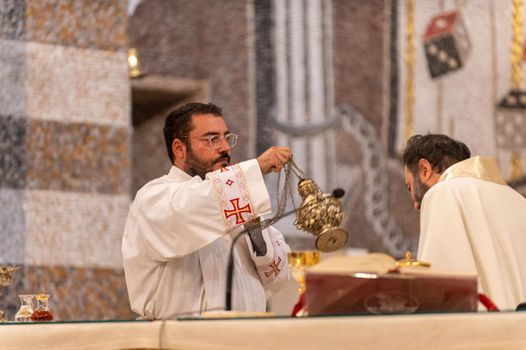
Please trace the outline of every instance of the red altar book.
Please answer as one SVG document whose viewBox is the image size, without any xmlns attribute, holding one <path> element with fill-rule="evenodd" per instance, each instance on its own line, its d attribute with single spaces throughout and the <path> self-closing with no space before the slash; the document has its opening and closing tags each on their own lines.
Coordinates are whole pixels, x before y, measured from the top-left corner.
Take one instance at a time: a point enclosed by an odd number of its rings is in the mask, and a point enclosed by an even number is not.
<svg viewBox="0 0 526 350">
<path fill-rule="evenodd" d="M 455 271 L 438 271 L 431 268 L 401 267 L 396 267 L 394 259 L 384 254 L 371 254 L 363 257 L 335 257 L 336 261 L 323 262 L 309 270 L 306 275 L 305 303 L 309 315 L 360 314 L 394 314 L 436 312 L 459 312 L 476 311 L 478 299 L 477 286 L 477 276 Z"/>
</svg>

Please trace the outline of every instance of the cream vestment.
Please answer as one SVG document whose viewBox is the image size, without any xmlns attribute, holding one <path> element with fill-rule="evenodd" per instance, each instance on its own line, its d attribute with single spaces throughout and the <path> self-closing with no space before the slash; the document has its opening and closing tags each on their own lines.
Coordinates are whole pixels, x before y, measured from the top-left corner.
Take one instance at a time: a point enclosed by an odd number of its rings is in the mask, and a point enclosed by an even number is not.
<svg viewBox="0 0 526 350">
<path fill-rule="evenodd" d="M 479 291 L 491 298 L 500 309 L 507 310 L 514 309 L 521 302 L 526 301 L 526 199 L 510 187 L 506 185 L 493 158 L 474 157 L 452 165 L 443 173 L 438 183 L 430 188 L 423 198 L 421 210 L 421 233 L 418 251 L 418 258 L 423 261 L 430 261 L 435 268 L 462 271 L 479 274 Z"/>
<path fill-rule="evenodd" d="M 152 181 L 139 190 L 129 212 L 122 241 L 122 252 L 126 281 L 132 310 L 147 319 L 165 319 L 185 315 L 194 315 L 207 310 L 223 309 L 225 305 L 226 273 L 232 238 L 244 228 L 243 224 L 253 218 L 269 214 L 271 210 L 269 198 L 257 160 L 249 160 L 207 174 L 206 179 L 192 177 L 177 167 L 172 167 L 168 174 Z M 247 235 L 236 242 L 234 255 L 233 310 L 246 311 L 266 311 L 266 293 L 279 289 L 288 278 L 287 253 L 289 249 L 280 232 L 270 226 L 261 232 L 267 254 L 257 256 Z"/>
</svg>

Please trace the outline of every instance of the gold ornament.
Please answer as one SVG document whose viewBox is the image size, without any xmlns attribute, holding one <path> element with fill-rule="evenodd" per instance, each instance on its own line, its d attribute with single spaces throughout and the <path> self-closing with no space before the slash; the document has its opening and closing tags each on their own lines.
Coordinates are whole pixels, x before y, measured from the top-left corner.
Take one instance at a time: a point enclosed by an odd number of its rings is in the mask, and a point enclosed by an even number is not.
<svg viewBox="0 0 526 350">
<path fill-rule="evenodd" d="M 410 251 L 406 251 L 404 258 L 405 259 L 397 260 L 396 263 L 395 263 L 397 267 L 405 267 L 409 266 L 414 267 L 414 266 L 425 267 L 430 267 L 431 265 L 430 263 L 421 261 L 414 259 L 413 260 L 412 254 Z"/>
<path fill-rule="evenodd" d="M 278 174 L 277 189 L 276 191 L 277 195 L 278 207 L 276 215 L 261 225 L 261 229 L 278 221 L 283 215 L 287 200 L 287 196 L 290 196 L 293 205 L 296 210 L 290 184 L 290 176 L 291 172 L 295 174 L 299 180 L 298 187 L 298 191 L 303 200 L 300 207 L 297 211 L 295 225 L 299 230 L 305 231 L 317 236 L 316 243 L 316 248 L 323 252 L 331 252 L 344 247 L 348 241 L 348 235 L 346 231 L 338 227 L 343 218 L 340 201 L 335 196 L 328 194 L 322 192 L 317 184 L 300 169 L 297 166 L 292 159 L 283 166 L 285 177 L 284 184 L 280 196 L 280 183 L 281 173 Z"/>
<path fill-rule="evenodd" d="M 342 248 L 347 245 L 348 237 L 347 232 L 338 227 L 342 222 L 343 216 L 341 209 L 340 201 L 332 195 L 326 194 L 320 191 L 318 187 L 312 179 L 301 179 L 298 185 L 298 191 L 303 200 L 300 208 L 297 214 L 297 219 L 294 225 L 299 229 L 305 231 L 317 236 L 316 243 L 316 248 L 323 252 L 331 252 Z"/>
<path fill-rule="evenodd" d="M 13 266 L 0 266 L 0 286 L 10 286 L 13 281 L 14 273 L 21 269 L 21 267 Z"/>
<path fill-rule="evenodd" d="M 21 267 L 13 266 L 6 266 L 0 265 L 0 287 L 7 287 L 11 285 L 13 281 L 14 274 L 19 270 L 21 269 Z M 0 309 L 0 322 L 4 322 L 7 320 L 4 318 L 5 312 L 5 311 Z M 0 289 L 0 297 L 1 297 L 3 293 L 2 289 Z"/>
</svg>

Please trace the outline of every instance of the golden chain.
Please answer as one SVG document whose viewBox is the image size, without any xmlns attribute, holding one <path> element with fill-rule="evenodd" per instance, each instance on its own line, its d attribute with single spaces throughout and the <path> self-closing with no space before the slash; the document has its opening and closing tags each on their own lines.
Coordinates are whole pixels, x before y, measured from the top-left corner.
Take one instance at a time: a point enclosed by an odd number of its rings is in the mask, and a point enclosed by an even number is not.
<svg viewBox="0 0 526 350">
<path fill-rule="evenodd" d="M 289 197 L 292 203 L 294 210 L 296 210 L 296 207 L 290 181 L 292 172 L 299 180 L 306 179 L 312 180 L 305 172 L 301 170 L 291 158 L 287 163 L 285 163 L 282 169 L 278 174 L 276 189 L 277 210 L 275 215 L 270 219 L 264 222 L 261 226 L 261 228 L 265 228 L 272 224 L 276 222 L 281 218 L 285 211 L 288 197 Z M 285 175 L 285 177 L 283 185 L 281 185 L 281 175 L 282 171 Z M 313 181 L 314 184 L 318 191 L 321 191 L 317 184 Z"/>
<path fill-rule="evenodd" d="M 284 213 L 286 206 L 287 201 L 287 197 L 290 193 L 291 198 L 293 198 L 292 195 L 290 180 L 291 167 L 289 162 L 287 162 L 282 169 L 278 174 L 276 188 L 276 192 L 277 210 L 274 218 L 269 221 L 272 221 L 278 218 Z M 280 189 L 281 183 L 281 174 L 283 170 L 285 176 L 282 193 Z"/>
<path fill-rule="evenodd" d="M 415 21 L 414 18 L 414 0 L 406 0 L 406 16 L 407 14 L 406 23 L 406 50 L 405 59 L 407 76 L 406 81 L 406 103 L 405 107 L 406 112 L 405 117 L 405 138 L 406 140 L 412 136 L 414 132 L 414 116 L 413 114 L 415 97 L 414 94 L 414 75 L 415 57 L 414 34 Z"/>
<path fill-rule="evenodd" d="M 512 36 L 511 57 L 512 79 L 512 89 L 521 89 L 523 84 L 522 81 L 523 78 L 521 64 L 523 52 L 522 42 L 523 42 L 522 28 L 523 24 L 523 0 L 512 0 Z"/>
</svg>

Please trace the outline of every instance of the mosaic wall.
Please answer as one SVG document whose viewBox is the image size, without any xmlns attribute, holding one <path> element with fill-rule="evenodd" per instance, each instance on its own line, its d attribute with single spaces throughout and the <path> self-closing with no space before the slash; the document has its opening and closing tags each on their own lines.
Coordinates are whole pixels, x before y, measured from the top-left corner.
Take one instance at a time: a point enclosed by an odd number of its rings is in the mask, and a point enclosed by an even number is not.
<svg viewBox="0 0 526 350">
<path fill-rule="evenodd" d="M 391 44 L 390 27 L 397 10 L 390 5 L 400 3 L 376 0 L 364 2 L 363 1 L 333 1 L 334 65 L 335 104 L 342 114 L 342 121 L 337 143 L 336 156 L 340 164 L 339 179 L 349 179 L 345 187 L 347 194 L 344 199 L 346 218 L 343 224 L 350 233 L 350 246 L 365 248 L 371 251 L 387 252 L 395 256 L 401 256 L 405 250 L 412 250 L 415 254 L 418 241 L 418 214 L 414 211 L 405 189 L 401 163 L 396 157 L 390 158 L 388 152 L 390 109 L 396 101 L 389 98 L 392 88 L 389 84 L 389 77 L 398 71 L 389 50 Z"/>
<path fill-rule="evenodd" d="M 232 160 L 239 161 L 256 156 L 272 144 L 289 145 L 295 153 L 295 161 L 328 192 L 337 187 L 345 189 L 343 226 L 350 234 L 349 247 L 401 256 L 406 249 L 416 252 L 418 237 L 418 217 L 405 190 L 400 155 L 409 121 L 406 108 L 408 3 L 414 3 L 415 87 L 414 132 L 439 131 L 466 140 L 474 152 L 498 156 L 508 178 L 526 162 L 524 147 L 519 147 L 513 165 L 503 137 L 521 128 L 507 128 L 495 104 L 509 90 L 511 70 L 509 63 L 511 4 L 497 1 L 420 0 L 416 1 L 348 0 L 169 1 L 165 0 L 136 1 L 132 12 L 124 0 L 101 1 L 77 0 L 5 0 L 0 7 L 0 203 L 0 262 L 24 265 L 5 297 L 11 315 L 17 307 L 16 293 L 38 291 L 42 286 L 52 293 L 58 319 L 131 318 L 120 261 L 120 238 L 129 203 L 138 185 L 130 174 L 145 164 L 167 164 L 163 142 L 144 142 L 142 148 L 133 146 L 132 127 L 147 126 L 136 133 L 143 139 L 160 138 L 164 111 L 188 99 L 221 104 L 231 130 L 241 135 Z M 428 73 L 426 31 L 432 17 L 450 11 L 460 12 L 472 54 L 441 77 Z M 277 223 L 294 250 L 314 249 L 314 238 L 293 229 L 292 219 Z M 131 85 L 127 75 L 126 48 L 138 49 L 143 76 Z M 275 198 L 275 178 L 269 177 L 268 188 Z M 522 174 L 513 181 L 526 193 Z M 521 115 L 510 119 L 523 125 Z M 140 122 L 129 118 L 141 114 Z M 522 142 L 522 134 L 511 137 Z M 139 110 L 147 105 L 152 111 Z"/>
<path fill-rule="evenodd" d="M 392 79 L 393 91 L 397 91 L 396 106 L 397 113 L 391 113 L 389 149 L 391 153 L 399 152 L 408 131 L 416 133 L 441 132 L 462 140 L 470 147 L 472 154 L 495 157 L 506 181 L 521 194 L 526 195 L 526 175 L 525 110 L 523 105 L 518 108 L 502 108 L 499 104 L 512 98 L 510 91 L 524 91 L 524 74 L 523 36 L 526 29 L 524 25 L 524 3 L 493 0 L 484 2 L 443 0 L 439 1 L 416 1 L 411 9 L 405 2 L 400 2 L 396 7 L 398 22 L 391 26 L 393 41 L 397 43 L 391 55 L 399 61 L 396 79 Z M 407 62 L 404 58 L 411 49 L 414 53 L 414 60 Z M 409 85 L 413 85 L 414 99 L 409 104 L 407 96 L 411 95 Z M 412 27 L 414 34 L 410 41 L 406 35 L 408 27 Z M 442 61 L 434 51 L 435 46 L 442 49 Z M 512 27 L 517 26 L 518 36 L 514 38 Z M 516 56 L 512 57 L 512 46 Z M 413 74 L 414 79 L 407 78 Z M 449 65 L 458 61 L 457 65 Z"/>
<path fill-rule="evenodd" d="M 127 26 L 126 1 L 56 0 L 3 1 L 0 8 L 0 158 L 0 263 L 22 265 L 23 269 L 15 277 L 15 283 L 6 289 L 1 304 L 7 305 L 8 317 L 12 318 L 19 304 L 17 293 L 36 293 L 42 288 L 52 294 L 51 307 L 58 320 L 131 318 L 120 257 L 120 244 L 124 222 L 129 205 L 130 167 L 130 87 L 127 64 Z"/>
<path fill-rule="evenodd" d="M 522 73 L 524 69 L 523 36 L 526 29 L 523 18 L 525 8 L 523 2 L 514 2 L 523 6 L 514 9 L 512 1 L 442 1 L 417 1 L 411 10 L 402 2 L 399 7 L 398 42 L 398 53 L 401 58 L 410 50 L 414 50 L 414 61 L 409 64 L 405 63 L 400 66 L 400 77 L 399 84 L 400 98 L 398 102 L 400 114 L 396 125 L 396 148 L 400 150 L 407 128 L 411 122 L 415 133 L 442 132 L 463 140 L 475 155 L 496 157 L 504 177 L 515 186 L 523 187 L 526 182 L 526 140 L 525 135 L 526 115 L 524 107 L 506 110 L 498 106 L 512 89 L 523 91 L 524 81 Z M 512 47 L 518 55 L 517 66 L 520 78 L 515 82 L 512 66 Z M 414 27 L 414 41 L 408 42 L 405 36 L 407 26 Z M 408 103 L 408 85 L 412 82 L 414 86 L 414 102 Z M 513 27 L 515 19 L 521 37 L 517 37 L 518 45 L 514 44 Z M 441 62 L 434 53 L 434 48 L 438 48 L 443 57 Z M 408 10 L 414 11 L 413 20 L 408 15 Z M 435 31 L 439 23 L 443 23 L 442 30 Z M 441 41 L 439 37 L 448 38 L 449 42 Z M 410 73 L 415 74 L 411 82 Z M 413 111 L 413 115 L 408 114 L 408 110 Z"/>
</svg>

